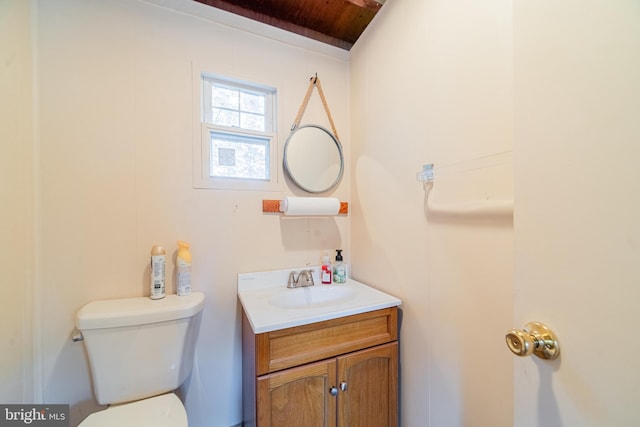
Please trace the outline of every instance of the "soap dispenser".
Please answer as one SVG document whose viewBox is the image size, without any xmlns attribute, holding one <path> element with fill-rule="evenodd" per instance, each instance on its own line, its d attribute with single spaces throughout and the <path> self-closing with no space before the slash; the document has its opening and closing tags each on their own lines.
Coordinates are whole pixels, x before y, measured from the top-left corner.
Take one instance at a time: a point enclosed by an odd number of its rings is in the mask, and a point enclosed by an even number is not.
<svg viewBox="0 0 640 427">
<path fill-rule="evenodd" d="M 329 253 L 326 251 L 322 259 L 321 274 L 321 284 L 332 284 L 332 275 L 333 271 L 330 259 Z"/>
<path fill-rule="evenodd" d="M 333 269 L 333 282 L 341 284 L 346 282 L 346 264 L 343 262 L 342 249 L 337 249 L 336 254 L 335 261 Z"/>
</svg>

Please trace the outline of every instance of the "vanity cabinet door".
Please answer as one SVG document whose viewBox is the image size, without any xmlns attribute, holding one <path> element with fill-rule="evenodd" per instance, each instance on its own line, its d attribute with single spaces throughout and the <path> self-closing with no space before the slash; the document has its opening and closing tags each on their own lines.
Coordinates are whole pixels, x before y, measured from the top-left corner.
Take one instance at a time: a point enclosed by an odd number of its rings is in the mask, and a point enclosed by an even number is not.
<svg viewBox="0 0 640 427">
<path fill-rule="evenodd" d="M 336 396 L 331 394 L 331 388 L 336 386 L 336 374 L 337 368 L 336 359 L 320 362 L 265 375 L 257 379 L 257 426 L 262 427 L 336 427 Z"/>
<path fill-rule="evenodd" d="M 397 427 L 398 420 L 398 344 L 395 342 L 384 345 L 338 357 L 338 386 L 340 390 L 338 397 L 338 427 Z"/>
</svg>

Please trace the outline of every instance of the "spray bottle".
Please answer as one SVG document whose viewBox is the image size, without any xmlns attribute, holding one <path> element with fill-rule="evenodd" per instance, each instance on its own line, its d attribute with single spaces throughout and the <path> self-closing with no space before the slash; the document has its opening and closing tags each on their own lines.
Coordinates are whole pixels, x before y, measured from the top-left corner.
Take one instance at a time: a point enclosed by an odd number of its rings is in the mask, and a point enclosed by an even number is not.
<svg viewBox="0 0 640 427">
<path fill-rule="evenodd" d="M 165 282 L 166 260 L 166 251 L 162 246 L 156 245 L 151 248 L 150 282 L 150 299 L 161 299 L 165 297 Z"/>
</svg>

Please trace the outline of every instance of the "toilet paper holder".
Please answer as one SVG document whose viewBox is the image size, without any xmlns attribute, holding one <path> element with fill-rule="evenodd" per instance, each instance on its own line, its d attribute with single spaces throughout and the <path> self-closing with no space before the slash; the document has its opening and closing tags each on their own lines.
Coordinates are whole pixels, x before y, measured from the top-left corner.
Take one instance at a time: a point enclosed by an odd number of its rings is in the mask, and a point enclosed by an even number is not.
<svg viewBox="0 0 640 427">
<path fill-rule="evenodd" d="M 281 206 L 282 200 L 262 200 L 262 213 L 283 213 Z M 348 213 L 348 202 L 340 202 L 340 207 L 337 215 L 344 215 Z"/>
</svg>

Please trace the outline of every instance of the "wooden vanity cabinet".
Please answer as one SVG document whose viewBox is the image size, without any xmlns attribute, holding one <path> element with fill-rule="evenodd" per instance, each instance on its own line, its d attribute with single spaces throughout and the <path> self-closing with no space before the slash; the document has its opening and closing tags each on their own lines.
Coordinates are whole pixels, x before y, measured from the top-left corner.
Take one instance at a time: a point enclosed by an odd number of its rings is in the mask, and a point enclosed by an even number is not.
<svg viewBox="0 0 640 427">
<path fill-rule="evenodd" d="M 243 322 L 243 373 L 245 426 L 274 427 L 396 427 L 398 415 L 398 372 L 397 307 L 374 311 L 261 334 L 254 334 L 246 318 Z"/>
</svg>

